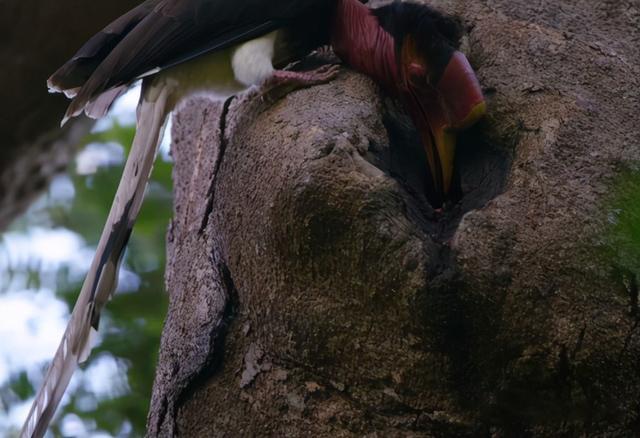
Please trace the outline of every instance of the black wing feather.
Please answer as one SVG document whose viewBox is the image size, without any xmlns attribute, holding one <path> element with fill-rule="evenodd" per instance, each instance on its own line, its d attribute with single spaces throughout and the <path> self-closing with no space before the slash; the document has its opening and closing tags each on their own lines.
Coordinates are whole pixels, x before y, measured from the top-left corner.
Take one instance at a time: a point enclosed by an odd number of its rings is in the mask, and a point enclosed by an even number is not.
<svg viewBox="0 0 640 438">
<path fill-rule="evenodd" d="M 264 34 L 294 22 L 299 16 L 330 7 L 332 0 L 149 0 L 105 28 L 116 30 L 109 33 L 102 32 L 88 42 L 70 62 L 72 66 L 60 73 L 56 72 L 52 78 L 53 85 L 62 84 L 78 87 L 77 79 L 86 77 L 68 111 L 68 116 L 78 115 L 90 101 L 109 89 L 127 84 L 151 70 L 172 66 L 204 53 L 225 48 Z M 88 58 L 90 62 L 77 62 Z M 93 68 L 88 78 L 86 72 Z M 66 87 L 59 86 L 62 92 Z"/>
<path fill-rule="evenodd" d="M 117 19 L 87 41 L 77 53 L 51 76 L 48 81 L 49 88 L 55 91 L 64 91 L 71 90 L 81 87 L 88 79 L 102 61 L 124 37 L 134 27 L 153 10 L 160 0 L 148 0 Z"/>
</svg>

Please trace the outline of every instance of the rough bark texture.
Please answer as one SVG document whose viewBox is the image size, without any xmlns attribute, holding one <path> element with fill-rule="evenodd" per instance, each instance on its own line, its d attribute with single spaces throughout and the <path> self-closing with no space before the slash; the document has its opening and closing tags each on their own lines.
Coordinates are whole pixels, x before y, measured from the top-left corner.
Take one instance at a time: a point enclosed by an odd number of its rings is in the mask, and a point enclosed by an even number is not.
<svg viewBox="0 0 640 438">
<path fill-rule="evenodd" d="M 640 434 L 640 341 L 634 272 L 624 279 L 611 275 L 617 260 L 605 257 L 609 191 L 615 189 L 616 176 L 639 160 L 639 5 L 637 1 L 440 1 L 434 5 L 464 17 L 469 29 L 467 51 L 488 97 L 490 117 L 462 139 L 459 154 L 461 200 L 442 215 L 435 214 L 421 194 L 421 161 L 413 131 L 370 81 L 347 71 L 330 84 L 293 93 L 269 107 L 250 96 L 220 106 L 203 99 L 191 100 L 174 119 L 175 215 L 169 234 L 167 282 L 171 297 L 148 424 L 150 436 L 626 436 Z"/>
<path fill-rule="evenodd" d="M 59 124 L 68 102 L 62 95 L 52 96 L 47 93 L 46 79 L 79 48 L 81 44 L 97 30 L 138 2 L 134 0 L 111 0 L 102 2 L 78 0 L 1 0 L 0 5 L 0 57 L 2 64 L 0 71 L 0 94 L 2 107 L 0 115 L 0 230 L 4 229 L 47 185 L 52 176 L 65 170 L 82 135 L 87 132 L 91 124 L 88 120 L 81 119 L 73 121 L 61 130 Z"/>
</svg>

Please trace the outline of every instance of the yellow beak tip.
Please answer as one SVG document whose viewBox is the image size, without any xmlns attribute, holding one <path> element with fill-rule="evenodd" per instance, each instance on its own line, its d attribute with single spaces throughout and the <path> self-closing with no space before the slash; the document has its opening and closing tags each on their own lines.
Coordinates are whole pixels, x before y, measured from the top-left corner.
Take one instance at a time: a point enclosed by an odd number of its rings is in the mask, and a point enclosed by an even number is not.
<svg viewBox="0 0 640 438">
<path fill-rule="evenodd" d="M 456 128 L 460 130 L 468 129 L 479 121 L 486 114 L 487 110 L 486 102 L 484 100 L 479 103 L 475 105 L 464 119 L 460 121 Z"/>
</svg>

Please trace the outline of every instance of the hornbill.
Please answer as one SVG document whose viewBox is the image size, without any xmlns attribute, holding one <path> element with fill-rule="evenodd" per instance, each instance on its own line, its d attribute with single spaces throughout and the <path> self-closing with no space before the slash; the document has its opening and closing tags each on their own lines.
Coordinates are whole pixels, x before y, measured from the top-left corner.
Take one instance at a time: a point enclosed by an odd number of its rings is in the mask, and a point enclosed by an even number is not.
<svg viewBox="0 0 640 438">
<path fill-rule="evenodd" d="M 373 10 L 355 1 L 339 1 L 335 12 L 332 16 L 331 41 L 336 54 L 353 68 L 372 77 L 388 92 L 400 100 L 419 132 L 427 157 L 433 186 L 431 192 L 432 203 L 438 204 L 447 199 L 452 185 L 456 139 L 457 133 L 475 124 L 485 114 L 486 106 L 482 91 L 475 74 L 466 57 L 457 49 L 461 36 L 461 27 L 457 19 L 442 14 L 423 4 L 397 1 Z"/>
<path fill-rule="evenodd" d="M 139 210 L 167 114 L 186 96 L 202 91 L 223 100 L 251 86 L 262 85 L 264 91 L 283 83 L 297 87 L 330 81 L 337 73 L 335 66 L 324 66 L 310 72 L 292 72 L 278 69 L 331 41 L 336 53 L 357 70 L 369 75 L 401 99 L 421 133 L 436 186 L 445 194 L 450 182 L 455 131 L 469 125 L 484 111 L 483 100 L 475 77 L 464 56 L 455 51 L 456 36 L 450 21 L 425 6 L 399 3 L 372 11 L 356 0 L 148 0 L 113 22 L 87 42 L 74 56 L 48 79 L 49 90 L 64 93 L 73 99 L 63 120 L 85 113 L 93 117 L 101 117 L 132 82 L 142 78 L 142 89 L 137 111 L 136 134 L 115 198 L 93 260 L 60 345 L 25 422 L 21 435 L 25 437 L 43 436 L 78 363 L 87 358 L 91 348 L 91 333 L 97 330 L 101 311 L 115 290 L 120 261 Z"/>
</svg>

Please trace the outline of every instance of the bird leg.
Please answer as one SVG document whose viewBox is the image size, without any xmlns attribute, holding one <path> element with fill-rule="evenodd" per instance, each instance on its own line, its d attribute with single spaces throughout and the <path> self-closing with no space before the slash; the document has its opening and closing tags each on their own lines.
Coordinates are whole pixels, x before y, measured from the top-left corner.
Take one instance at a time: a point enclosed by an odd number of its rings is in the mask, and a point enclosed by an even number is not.
<svg viewBox="0 0 640 438">
<path fill-rule="evenodd" d="M 263 85 L 260 94 L 262 100 L 268 102 L 275 102 L 289 93 L 296 90 L 330 82 L 338 76 L 340 70 L 340 66 L 333 64 L 327 64 L 313 70 L 307 71 L 275 70 L 272 76 Z"/>
<path fill-rule="evenodd" d="M 315 85 L 326 83 L 334 79 L 338 75 L 340 68 L 338 65 L 327 64 L 310 71 L 302 71 L 304 72 L 285 70 L 275 70 L 271 79 L 277 86 L 279 83 L 283 83 L 300 87 L 309 87 Z"/>
</svg>

